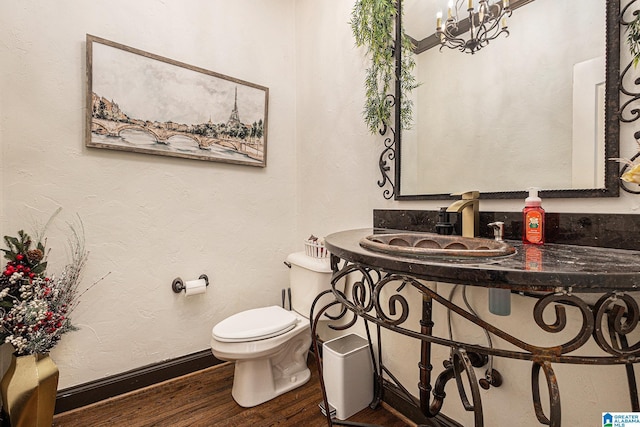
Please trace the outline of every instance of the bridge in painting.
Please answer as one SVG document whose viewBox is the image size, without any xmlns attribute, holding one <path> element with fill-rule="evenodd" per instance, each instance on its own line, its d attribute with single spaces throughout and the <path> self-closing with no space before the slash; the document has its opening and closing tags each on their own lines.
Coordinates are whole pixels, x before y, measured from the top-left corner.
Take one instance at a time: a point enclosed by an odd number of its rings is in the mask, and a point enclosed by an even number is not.
<svg viewBox="0 0 640 427">
<path fill-rule="evenodd" d="M 155 125 L 149 122 L 143 124 L 120 122 L 92 117 L 91 122 L 91 132 L 114 137 L 119 137 L 121 132 L 127 130 L 134 130 L 146 132 L 154 137 L 157 143 L 168 145 L 170 137 L 179 136 L 188 138 L 192 140 L 202 149 L 215 145 L 234 150 L 247 155 L 258 160 L 262 160 L 263 156 L 262 144 L 258 143 L 252 143 L 241 140 L 222 139 L 209 137 L 175 129 L 169 129 Z"/>
</svg>

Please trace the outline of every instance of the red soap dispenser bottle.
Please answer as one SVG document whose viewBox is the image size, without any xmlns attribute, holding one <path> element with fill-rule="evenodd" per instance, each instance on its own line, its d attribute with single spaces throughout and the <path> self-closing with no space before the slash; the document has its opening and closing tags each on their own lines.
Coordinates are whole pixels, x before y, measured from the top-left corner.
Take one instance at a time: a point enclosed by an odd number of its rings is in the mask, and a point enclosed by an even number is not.
<svg viewBox="0 0 640 427">
<path fill-rule="evenodd" d="M 544 242 L 545 216 L 545 212 L 541 205 L 541 199 L 538 195 L 538 188 L 529 188 L 529 196 L 525 200 L 525 206 L 523 210 L 523 243 L 530 244 L 542 245 Z"/>
</svg>

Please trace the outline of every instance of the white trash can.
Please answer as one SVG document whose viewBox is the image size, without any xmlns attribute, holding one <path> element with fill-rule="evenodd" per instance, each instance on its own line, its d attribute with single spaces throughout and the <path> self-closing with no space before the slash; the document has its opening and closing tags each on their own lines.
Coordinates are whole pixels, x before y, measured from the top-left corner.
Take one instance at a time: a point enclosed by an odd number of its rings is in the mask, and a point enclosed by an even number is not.
<svg viewBox="0 0 640 427">
<path fill-rule="evenodd" d="M 373 368 L 370 356 L 368 340 L 356 334 L 349 334 L 323 343 L 323 377 L 328 401 L 331 407 L 335 410 L 337 419 L 344 420 L 368 406 L 373 401 Z"/>
</svg>

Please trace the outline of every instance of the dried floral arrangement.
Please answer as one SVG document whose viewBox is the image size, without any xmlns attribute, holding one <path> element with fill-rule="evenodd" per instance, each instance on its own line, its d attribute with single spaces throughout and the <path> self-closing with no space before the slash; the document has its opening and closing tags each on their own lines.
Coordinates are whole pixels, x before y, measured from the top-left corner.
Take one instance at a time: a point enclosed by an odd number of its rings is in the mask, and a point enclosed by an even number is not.
<svg viewBox="0 0 640 427">
<path fill-rule="evenodd" d="M 77 303 L 79 296 L 78 287 L 88 254 L 84 247 L 84 234 L 77 231 L 74 227 L 70 226 L 72 232 L 69 244 L 71 251 L 71 262 L 65 266 L 59 275 L 47 275 L 47 254 L 44 239 L 40 238 L 35 241 L 23 230 L 19 230 L 17 237 L 5 236 L 4 241 L 9 249 L 1 249 L 8 261 L 0 276 L 0 342 L 12 344 L 16 355 L 46 354 L 58 343 L 62 335 L 77 328 L 73 326 L 69 317 Z"/>
</svg>

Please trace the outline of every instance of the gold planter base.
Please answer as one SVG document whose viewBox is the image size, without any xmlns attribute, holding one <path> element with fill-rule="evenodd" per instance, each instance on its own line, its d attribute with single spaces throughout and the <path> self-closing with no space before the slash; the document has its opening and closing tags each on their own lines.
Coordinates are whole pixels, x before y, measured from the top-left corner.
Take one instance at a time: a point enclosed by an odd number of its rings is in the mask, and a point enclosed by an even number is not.
<svg viewBox="0 0 640 427">
<path fill-rule="evenodd" d="M 13 356 L 8 370 L 0 383 L 0 389 L 2 400 L 4 416 L 9 418 L 11 427 L 50 427 L 52 423 L 55 405 L 59 373 L 57 367 L 48 355 L 39 355 Z"/>
</svg>

